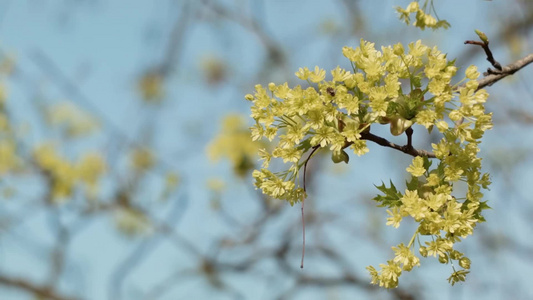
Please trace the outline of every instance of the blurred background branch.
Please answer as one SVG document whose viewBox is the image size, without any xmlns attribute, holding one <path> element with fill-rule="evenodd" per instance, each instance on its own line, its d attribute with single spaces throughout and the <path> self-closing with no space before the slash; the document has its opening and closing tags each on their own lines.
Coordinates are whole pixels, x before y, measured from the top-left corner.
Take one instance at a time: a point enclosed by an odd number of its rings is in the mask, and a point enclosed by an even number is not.
<svg viewBox="0 0 533 300">
<path fill-rule="evenodd" d="M 463 41 L 474 38 L 474 28 L 481 28 L 490 38 L 495 58 L 506 65 L 532 53 L 533 4 L 529 1 L 515 0 L 504 3 L 472 1 L 460 9 L 444 1 L 434 1 L 437 11 L 453 25 L 449 31 L 424 33 L 400 23 L 393 8 L 396 2 L 371 3 L 346 0 L 326 2 L 231 0 L 132 2 L 128 9 L 113 2 L 92 0 L 44 1 L 10 1 L 0 4 L 0 234 L 0 299 L 239 299 L 470 299 L 533 298 L 529 280 L 533 263 L 529 236 L 533 231 L 531 223 L 531 129 L 533 110 L 530 66 L 489 88 L 491 109 L 497 124 L 484 142 L 484 157 L 493 176 L 493 190 L 485 196 L 493 208 L 478 236 L 462 245 L 473 259 L 472 276 L 464 285 L 448 287 L 446 265 L 425 266 L 408 274 L 398 289 L 387 292 L 372 286 L 364 267 L 390 256 L 389 242 L 405 239 L 411 223 L 393 231 L 385 227 L 384 212 L 375 208 L 371 200 L 375 191 L 373 185 L 400 175 L 411 160 L 404 154 L 369 143 L 370 153 L 362 159 L 353 157 L 348 166 L 332 165 L 326 156 L 317 155 L 308 165 L 306 212 L 306 269 L 300 270 L 301 232 L 299 210 L 253 189 L 251 170 L 261 167 L 256 152 L 270 145 L 250 141 L 249 104 L 243 98 L 258 83 L 287 82 L 309 87 L 307 82 L 297 82 L 293 74 L 299 67 L 319 65 L 326 69 L 349 65 L 342 55 L 341 46 L 355 46 L 361 38 L 377 42 L 377 46 L 422 39 L 443 48 L 461 69 L 473 63 L 481 70 L 489 67 L 480 48 L 463 46 Z M 412 147 L 425 150 L 437 138 L 434 133 L 414 139 Z M 388 141 L 396 145 L 405 145 L 405 136 Z M 494 82 L 499 75 L 490 75 L 483 84 Z M 387 133 L 385 126 L 374 134 Z"/>
</svg>

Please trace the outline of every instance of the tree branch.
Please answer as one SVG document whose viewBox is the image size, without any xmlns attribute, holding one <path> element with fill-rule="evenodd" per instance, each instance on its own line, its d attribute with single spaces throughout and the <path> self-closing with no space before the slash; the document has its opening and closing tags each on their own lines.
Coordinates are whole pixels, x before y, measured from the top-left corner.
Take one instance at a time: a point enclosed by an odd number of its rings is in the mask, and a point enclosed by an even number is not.
<svg viewBox="0 0 533 300">
<path fill-rule="evenodd" d="M 489 46 L 488 40 L 484 42 L 475 41 L 471 40 L 467 40 L 466 42 L 465 40 L 465 44 L 469 44 L 481 46 L 485 52 L 487 59 L 497 70 L 502 71 L 502 68 L 500 63 L 495 60 Z"/>
<path fill-rule="evenodd" d="M 504 78 L 511 75 L 533 62 L 533 53 L 521 59 L 502 68 L 501 72 L 493 70 L 489 71 L 490 74 L 484 73 L 485 77 L 478 80 L 479 85 L 478 90 L 491 85 Z M 360 140 L 368 140 L 376 143 L 382 146 L 392 148 L 415 157 L 418 156 L 432 158 L 436 158 L 435 154 L 431 152 L 423 150 L 419 150 L 412 147 L 410 134 L 408 132 L 408 144 L 403 146 L 391 142 L 386 139 L 368 132 L 362 132 Z M 351 142 L 344 145 L 347 147 L 352 144 Z"/>
<path fill-rule="evenodd" d="M 0 275 L 0 285 L 2 285 L 14 288 L 25 291 L 32 294 L 38 298 L 48 299 L 53 300 L 72 300 L 79 299 L 73 297 L 63 296 L 59 294 L 55 291 L 48 287 L 39 286 L 23 279 L 12 278 L 4 276 L 5 275 Z"/>
<path fill-rule="evenodd" d="M 421 150 L 416 149 L 409 145 L 405 145 L 403 146 L 395 144 L 391 142 L 384 138 L 375 135 L 369 132 L 362 132 L 360 140 L 368 140 L 376 143 L 382 146 L 392 148 L 397 150 L 415 157 L 418 156 L 432 158 L 436 158 L 435 154 L 429 151 Z"/>
<path fill-rule="evenodd" d="M 487 86 L 490 86 L 500 80 L 508 76 L 513 74 L 524 67 L 533 62 L 533 52 L 525 57 L 515 62 L 503 67 L 501 72 L 492 71 L 491 74 L 483 74 L 486 76 L 483 78 L 478 80 L 479 85 L 478 90 L 483 88 Z"/>
</svg>

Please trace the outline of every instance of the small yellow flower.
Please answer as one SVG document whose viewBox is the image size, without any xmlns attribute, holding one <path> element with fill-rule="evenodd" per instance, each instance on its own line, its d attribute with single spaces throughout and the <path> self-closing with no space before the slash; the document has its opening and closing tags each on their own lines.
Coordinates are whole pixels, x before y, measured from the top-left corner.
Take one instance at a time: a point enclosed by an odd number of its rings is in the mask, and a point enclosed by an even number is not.
<svg viewBox="0 0 533 300">
<path fill-rule="evenodd" d="M 136 209 L 130 208 L 119 208 L 115 213 L 115 220 L 117 228 L 123 233 L 127 236 L 132 237 L 138 236 L 147 233 L 150 228 L 150 222 L 146 215 L 141 211 Z"/>
<path fill-rule="evenodd" d="M 387 213 L 390 217 L 387 218 L 387 222 L 386 225 L 391 226 L 395 227 L 393 228 L 398 228 L 403 217 L 400 212 L 400 209 L 397 207 L 395 207 L 391 210 L 387 210 Z"/>
<path fill-rule="evenodd" d="M 477 71 L 477 67 L 473 65 L 470 65 L 465 72 L 467 78 L 471 80 L 476 80 L 479 76 L 481 74 Z"/>
<path fill-rule="evenodd" d="M 299 79 L 303 80 L 307 80 L 309 77 L 311 73 L 309 69 L 306 67 L 304 68 L 299 68 L 299 72 L 298 70 L 295 74 Z"/>
<path fill-rule="evenodd" d="M 210 178 L 212 179 L 208 179 L 207 184 L 208 189 L 216 193 L 220 193 L 225 190 L 226 186 L 225 182 L 222 179 L 218 178 Z"/>
<path fill-rule="evenodd" d="M 71 102 L 64 101 L 47 108 L 47 119 L 50 124 L 57 126 L 65 132 L 66 136 L 74 138 L 89 135 L 98 129 L 99 125 L 98 121 L 93 116 L 82 110 Z"/>
<path fill-rule="evenodd" d="M 164 82 L 163 76 L 158 72 L 149 71 L 142 75 L 138 82 L 138 90 L 141 95 L 143 100 L 147 102 L 157 103 L 163 98 L 164 94 L 163 86 Z"/>
<path fill-rule="evenodd" d="M 325 70 L 321 69 L 317 66 L 316 66 L 313 73 L 312 71 L 309 75 L 309 80 L 312 82 L 317 83 L 323 81 L 325 78 L 326 73 Z"/>
<path fill-rule="evenodd" d="M 156 160 L 154 156 L 152 151 L 146 148 L 135 148 L 131 154 L 131 163 L 134 168 L 138 171 L 145 171 L 149 169 L 154 165 Z"/>
<path fill-rule="evenodd" d="M 423 175 L 426 171 L 426 170 L 423 165 L 424 165 L 424 160 L 422 157 L 418 156 L 414 158 L 411 165 L 407 168 L 406 169 L 409 173 L 416 177 L 419 177 Z"/>
<path fill-rule="evenodd" d="M 16 147 L 14 141 L 8 140 L 2 140 L 0 143 L 0 175 L 3 175 L 15 169 L 18 164 L 19 160 L 16 151 Z"/>
</svg>

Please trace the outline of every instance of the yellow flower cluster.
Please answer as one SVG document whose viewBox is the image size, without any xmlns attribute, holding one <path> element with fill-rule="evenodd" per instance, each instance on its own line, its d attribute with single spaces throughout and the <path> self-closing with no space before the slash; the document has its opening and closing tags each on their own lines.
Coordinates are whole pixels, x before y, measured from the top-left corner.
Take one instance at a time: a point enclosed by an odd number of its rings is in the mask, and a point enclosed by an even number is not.
<svg viewBox="0 0 533 300">
<path fill-rule="evenodd" d="M 234 172 L 240 177 L 246 176 L 251 169 L 255 167 L 255 162 L 257 155 L 262 143 L 250 140 L 250 134 L 242 116 L 235 114 L 231 114 L 224 118 L 220 133 L 207 148 L 207 153 L 209 158 L 214 161 L 217 161 L 222 158 L 226 158 L 231 162 Z"/>
<path fill-rule="evenodd" d="M 35 148 L 33 156 L 35 162 L 48 178 L 50 186 L 50 191 L 51 201 L 60 202 L 65 200 L 73 194 L 77 184 L 81 184 L 87 191 L 89 197 L 94 196 L 98 187 L 98 182 L 105 172 L 106 168 L 106 164 L 104 160 L 99 154 L 93 153 L 84 154 L 78 162 L 73 163 L 62 157 L 51 144 L 44 144 Z"/>
<path fill-rule="evenodd" d="M 130 163 L 133 168 L 136 172 L 142 172 L 148 170 L 153 167 L 156 162 L 156 158 L 151 150 L 147 148 L 142 147 L 138 147 L 133 149 L 130 155 Z"/>
<path fill-rule="evenodd" d="M 16 142 L 10 118 L 9 117 L 6 108 L 8 94 L 7 87 L 0 81 L 0 175 L 4 175 L 12 171 L 16 171 L 22 164 L 21 160 L 18 156 Z M 11 67 L 8 67 L 8 63 L 10 66 L 13 62 L 9 59 L 0 60 L 0 76 L 8 75 L 10 71 Z"/>
<path fill-rule="evenodd" d="M 50 107 L 47 111 L 47 121 L 52 125 L 56 126 L 64 131 L 66 137 L 76 138 L 77 137 L 82 137 L 92 133 L 98 129 L 99 125 L 98 121 L 94 119 L 94 117 L 82 110 L 71 102 L 62 102 Z"/>
<path fill-rule="evenodd" d="M 339 67 L 331 71 L 332 80 L 326 80 L 326 71 L 317 67 L 313 69 L 301 68 L 295 76 L 308 82 L 309 87 L 269 84 L 267 88 L 256 84 L 255 93 L 244 96 L 252 103 L 251 116 L 257 123 L 251 128 L 252 140 L 265 138 L 276 143 L 272 151 L 260 150 L 259 155 L 263 161 L 262 170 L 254 170 L 255 185 L 265 194 L 294 204 L 306 197 L 300 178 L 300 171 L 312 154 L 321 149 L 330 149 L 333 162 L 348 161 L 348 155 L 344 150 L 349 147 L 357 156 L 368 152 L 363 135 L 369 134 L 372 125 L 389 124 L 391 135 L 400 135 L 417 124 L 431 131 L 435 128 L 442 134 L 442 140 L 432 146 L 439 164 L 431 169 L 432 162 L 426 157 L 415 157 L 407 170 L 411 177 L 403 194 L 391 183 L 389 188 L 383 184 L 377 188 L 384 194 L 373 199 L 389 209 L 387 224 L 397 228 L 404 218 L 413 218 L 419 225 L 410 242 L 393 247 L 396 257 L 381 266 L 381 271 L 368 266 L 373 282 L 387 288 L 396 287 L 402 271 L 409 271 L 421 262 L 414 252 L 415 240 L 420 245 L 419 252 L 422 256 L 435 256 L 443 264 L 455 259 L 464 270 L 455 271 L 449 279 L 452 284 L 464 279 L 470 264 L 468 258 L 453 248 L 455 244 L 472 233 L 477 223 L 484 221 L 481 212 L 488 207 L 482 199 L 481 189 L 490 185 L 489 174 L 481 174 L 481 160 L 478 156 L 480 140 L 484 132 L 492 127 L 491 114 L 484 113 L 484 104 L 489 94 L 478 88 L 478 71 L 474 65 L 467 68 L 463 86 L 452 86 L 451 81 L 458 69 L 438 49 L 425 46 L 419 41 L 409 44 L 406 50 L 402 44 L 375 49 L 374 44 L 362 40 L 358 48 L 343 47 L 343 54 L 351 61 L 352 70 L 348 71 Z M 291 166 L 279 172 L 272 171 L 270 167 L 272 159 L 279 159 Z M 467 195 L 458 195 L 453 187 L 459 182 L 467 182 Z M 422 244 L 425 237 L 432 238 Z"/>
<path fill-rule="evenodd" d="M 149 218 L 140 210 L 129 207 L 122 207 L 114 212 L 115 222 L 117 229 L 123 233 L 127 236 L 132 238 L 141 235 L 148 233 L 151 228 L 151 224 Z"/>
<path fill-rule="evenodd" d="M 148 103 L 153 103 L 157 104 L 162 100 L 165 94 L 164 87 L 164 79 L 163 75 L 159 72 L 150 71 L 145 73 L 139 79 L 137 88 L 142 97 L 142 100 Z"/>
<path fill-rule="evenodd" d="M 11 139 L 0 138 L 0 175 L 4 175 L 11 171 L 13 171 L 17 169 L 21 163 L 21 162 L 16 152 L 16 146 L 14 141 Z"/>
<path fill-rule="evenodd" d="M 439 28 L 443 28 L 446 29 L 450 27 L 450 25 L 447 21 L 443 20 L 438 20 L 430 14 L 426 13 L 426 8 L 433 8 L 433 4 L 428 5 L 430 0 L 426 0 L 422 8 L 416 0 L 412 2 L 404 9 L 400 7 L 396 7 L 396 9 L 399 14 L 399 18 L 403 21 L 408 25 L 411 23 L 410 13 L 416 13 L 415 21 L 413 22 L 413 26 L 417 27 L 423 30 L 427 27 L 435 30 Z"/>
</svg>

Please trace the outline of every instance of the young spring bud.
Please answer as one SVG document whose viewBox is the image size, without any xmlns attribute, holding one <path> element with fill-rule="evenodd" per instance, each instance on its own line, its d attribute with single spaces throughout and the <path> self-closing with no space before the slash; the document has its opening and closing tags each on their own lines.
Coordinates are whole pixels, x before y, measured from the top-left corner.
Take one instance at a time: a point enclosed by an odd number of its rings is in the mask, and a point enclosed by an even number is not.
<svg viewBox="0 0 533 300">
<path fill-rule="evenodd" d="M 462 268 L 466 269 L 470 269 L 470 265 L 471 263 L 470 259 L 466 257 L 462 257 L 459 261 L 459 264 Z"/>
<path fill-rule="evenodd" d="M 347 164 L 349 161 L 349 157 L 347 153 L 343 150 L 338 150 L 340 151 L 333 151 L 332 156 L 332 161 L 335 163 L 345 162 Z"/>
<path fill-rule="evenodd" d="M 402 44 L 400 43 L 393 45 L 393 53 L 399 56 L 404 54 L 404 48 Z"/>
<path fill-rule="evenodd" d="M 409 128 L 413 123 L 411 120 L 407 120 L 404 118 L 396 116 L 391 118 L 390 127 L 390 131 L 392 135 L 397 136 L 401 135 L 405 130 Z"/>
<path fill-rule="evenodd" d="M 488 45 L 489 43 L 489 41 L 486 35 L 482 32 L 476 29 L 475 31 L 476 33 L 483 42 Z"/>
</svg>

